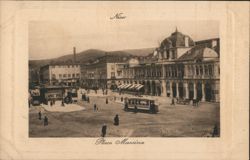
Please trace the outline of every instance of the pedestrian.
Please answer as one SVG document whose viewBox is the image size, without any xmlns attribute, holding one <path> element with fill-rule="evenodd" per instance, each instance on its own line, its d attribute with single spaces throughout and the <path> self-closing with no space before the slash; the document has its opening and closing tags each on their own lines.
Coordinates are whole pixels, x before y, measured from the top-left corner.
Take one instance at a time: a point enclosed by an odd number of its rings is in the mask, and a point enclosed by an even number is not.
<svg viewBox="0 0 250 160">
<path fill-rule="evenodd" d="M 48 99 L 46 97 L 44 102 L 46 106 L 47 104 L 48 106 Z"/>
<path fill-rule="evenodd" d="M 50 100 L 50 106 L 54 105 L 53 104 L 52 100 Z"/>
<path fill-rule="evenodd" d="M 48 124 L 48 119 L 46 115 L 44 118 L 44 126 L 47 126 Z"/>
<path fill-rule="evenodd" d="M 64 101 L 62 100 L 61 106 L 64 106 Z"/>
<path fill-rule="evenodd" d="M 118 126 L 119 124 L 119 117 L 117 113 L 116 116 L 114 118 L 114 125 Z"/>
<path fill-rule="evenodd" d="M 41 119 L 42 115 L 41 111 L 39 111 L 38 116 L 39 116 L 39 120 L 43 119 L 42 118 Z"/>
<path fill-rule="evenodd" d="M 123 97 L 121 97 L 121 102 L 123 102 Z"/>
<path fill-rule="evenodd" d="M 107 128 L 106 124 L 103 124 L 102 129 L 102 137 L 105 137 Z"/>
<path fill-rule="evenodd" d="M 150 111 L 151 113 L 155 113 L 155 108 L 154 110 L 155 107 L 153 103 L 150 103 Z"/>
<path fill-rule="evenodd" d="M 218 128 L 216 124 L 215 125 L 213 129 L 212 137 L 214 137 L 218 135 Z"/>
<path fill-rule="evenodd" d="M 173 99 L 172 97 L 172 101 L 171 105 L 175 105 L 174 97 Z"/>
<path fill-rule="evenodd" d="M 97 109 L 97 107 L 95 103 L 94 105 L 94 111 L 98 110 Z"/>
<path fill-rule="evenodd" d="M 108 104 L 108 98 L 106 98 L 106 104 Z"/>
<path fill-rule="evenodd" d="M 138 109 L 136 105 L 134 107 L 134 112 L 137 113 L 138 111 Z"/>
<path fill-rule="evenodd" d="M 125 106 L 124 109 L 125 111 L 128 110 L 128 104 L 129 103 L 125 102 Z"/>
</svg>

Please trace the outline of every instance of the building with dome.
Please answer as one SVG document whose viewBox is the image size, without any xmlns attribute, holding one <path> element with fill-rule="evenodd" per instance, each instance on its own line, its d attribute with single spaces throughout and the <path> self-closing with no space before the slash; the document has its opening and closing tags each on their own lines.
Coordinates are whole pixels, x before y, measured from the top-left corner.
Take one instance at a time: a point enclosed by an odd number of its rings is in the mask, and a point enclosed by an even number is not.
<svg viewBox="0 0 250 160">
<path fill-rule="evenodd" d="M 118 87 L 119 91 L 132 92 L 154 96 L 173 97 L 180 99 L 198 100 L 203 101 L 219 102 L 220 96 L 220 83 L 219 38 L 217 38 L 194 42 L 191 37 L 180 32 L 176 28 L 176 31 L 162 41 L 159 47 L 155 49 L 154 53 L 151 54 L 143 59 L 136 65 L 128 65 L 122 69 L 123 76 Z"/>
</svg>

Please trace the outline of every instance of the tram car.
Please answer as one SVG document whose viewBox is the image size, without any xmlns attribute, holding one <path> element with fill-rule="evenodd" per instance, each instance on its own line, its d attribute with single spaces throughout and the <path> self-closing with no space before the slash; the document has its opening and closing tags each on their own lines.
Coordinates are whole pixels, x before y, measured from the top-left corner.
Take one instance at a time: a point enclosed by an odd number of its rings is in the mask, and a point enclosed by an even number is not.
<svg viewBox="0 0 250 160">
<path fill-rule="evenodd" d="M 152 99 L 144 98 L 136 97 L 138 98 L 125 98 L 124 110 L 127 111 L 142 112 L 155 113 L 159 112 L 159 105 L 158 105 L 156 100 Z"/>
<path fill-rule="evenodd" d="M 30 90 L 29 95 L 29 100 L 30 102 L 33 106 L 40 105 L 42 100 L 41 99 L 40 91 L 39 88 L 35 88 L 35 89 Z"/>
</svg>

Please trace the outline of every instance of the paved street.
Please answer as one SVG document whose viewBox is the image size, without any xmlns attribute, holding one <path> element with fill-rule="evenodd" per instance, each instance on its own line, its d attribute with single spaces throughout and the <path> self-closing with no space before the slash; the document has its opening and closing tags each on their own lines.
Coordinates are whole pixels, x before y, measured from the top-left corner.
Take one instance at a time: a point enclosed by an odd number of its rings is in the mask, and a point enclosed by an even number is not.
<svg viewBox="0 0 250 160">
<path fill-rule="evenodd" d="M 87 102 L 79 102 L 80 106 L 85 106 L 86 110 L 71 112 L 53 112 L 43 111 L 43 115 L 47 115 L 49 122 L 49 126 L 43 126 L 43 121 L 38 119 L 38 111 L 42 108 L 38 106 L 31 107 L 29 113 L 29 133 L 30 137 L 99 137 L 101 134 L 101 128 L 104 122 L 107 126 L 107 137 L 119 137 L 123 136 L 130 137 L 195 137 L 210 136 L 213 130 L 214 125 L 219 123 L 219 112 L 220 108 L 218 103 L 201 103 L 198 108 L 189 105 L 181 105 L 169 106 L 170 99 L 165 98 L 164 104 L 161 104 L 159 109 L 160 113 L 156 114 L 125 112 L 122 104 L 110 100 L 108 105 L 105 102 L 105 97 L 97 96 L 91 96 L 89 105 Z M 118 114 L 120 119 L 120 126 L 113 126 L 113 119 L 116 114 Z M 93 111 L 93 104 L 96 103 L 99 110 L 96 112 Z"/>
</svg>

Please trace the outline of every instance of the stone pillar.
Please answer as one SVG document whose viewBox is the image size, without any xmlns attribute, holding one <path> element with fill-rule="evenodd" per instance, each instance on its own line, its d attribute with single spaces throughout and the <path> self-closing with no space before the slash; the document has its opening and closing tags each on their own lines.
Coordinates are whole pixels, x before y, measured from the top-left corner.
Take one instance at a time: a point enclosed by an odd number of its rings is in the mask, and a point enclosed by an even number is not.
<svg viewBox="0 0 250 160">
<path fill-rule="evenodd" d="M 219 78 L 219 64 L 215 64 L 217 65 L 214 65 L 214 71 L 213 69 L 214 73 L 214 77 L 216 78 Z"/>
<path fill-rule="evenodd" d="M 162 86 L 162 92 L 161 96 L 166 97 L 167 96 L 166 89 L 166 81 L 162 80 L 164 81 L 161 81 L 161 86 L 162 84 L 161 88 Z"/>
<path fill-rule="evenodd" d="M 197 99 L 197 92 L 196 83 L 194 81 L 193 86 L 194 94 L 193 99 Z"/>
<path fill-rule="evenodd" d="M 189 65 L 185 65 L 184 68 L 184 75 L 182 76 L 187 77 L 188 77 L 189 73 L 187 72 L 189 72 L 188 67 L 189 69 Z"/>
<path fill-rule="evenodd" d="M 170 87 L 170 97 L 173 98 L 173 94 L 172 81 L 169 81 Z"/>
<path fill-rule="evenodd" d="M 154 88 L 152 86 L 152 81 L 150 81 L 150 95 L 153 95 L 153 90 Z"/>
<path fill-rule="evenodd" d="M 204 63 L 202 66 L 203 72 L 201 76 L 202 76 L 203 79 L 205 76 L 205 68 Z"/>
<path fill-rule="evenodd" d="M 165 78 L 166 76 L 166 69 L 164 65 L 162 65 L 162 77 Z"/>
<path fill-rule="evenodd" d="M 206 83 L 202 82 L 202 100 L 200 101 L 205 101 L 205 96 L 206 98 L 205 91 L 205 84 Z"/>
<path fill-rule="evenodd" d="M 179 98 L 179 89 L 178 82 L 176 82 L 176 98 Z"/>
<path fill-rule="evenodd" d="M 189 93 L 188 82 L 186 82 L 184 83 L 185 91 L 185 98 L 188 99 L 189 99 Z"/>
<path fill-rule="evenodd" d="M 215 93 L 214 97 L 215 97 L 214 101 L 216 102 L 220 102 L 220 81 L 216 81 L 214 85 L 214 86 L 213 90 L 215 91 L 214 95 Z"/>
<path fill-rule="evenodd" d="M 147 80 L 146 82 L 145 80 L 144 87 L 144 94 L 147 94 L 148 92 Z"/>
</svg>

